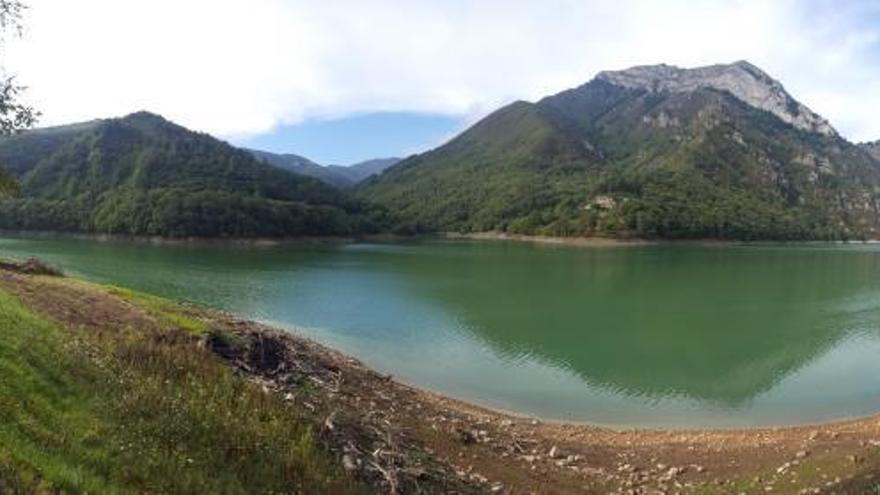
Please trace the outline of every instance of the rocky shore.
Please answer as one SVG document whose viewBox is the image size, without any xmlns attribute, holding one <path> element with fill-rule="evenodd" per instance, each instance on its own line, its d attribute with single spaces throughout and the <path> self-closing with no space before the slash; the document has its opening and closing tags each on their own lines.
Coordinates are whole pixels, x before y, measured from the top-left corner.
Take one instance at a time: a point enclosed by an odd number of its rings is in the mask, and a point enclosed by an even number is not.
<svg viewBox="0 0 880 495">
<path fill-rule="evenodd" d="M 806 427 L 744 430 L 691 431 L 614 430 L 580 425 L 551 423 L 499 413 L 407 386 L 363 366 L 357 361 L 300 337 L 225 315 L 216 321 L 250 343 L 237 352 L 213 338 L 205 344 L 271 393 L 280 394 L 293 405 L 311 411 L 326 440 L 346 469 L 393 493 L 463 493 L 478 492 L 503 493 L 859 493 L 880 483 L 880 417 Z"/>
</svg>

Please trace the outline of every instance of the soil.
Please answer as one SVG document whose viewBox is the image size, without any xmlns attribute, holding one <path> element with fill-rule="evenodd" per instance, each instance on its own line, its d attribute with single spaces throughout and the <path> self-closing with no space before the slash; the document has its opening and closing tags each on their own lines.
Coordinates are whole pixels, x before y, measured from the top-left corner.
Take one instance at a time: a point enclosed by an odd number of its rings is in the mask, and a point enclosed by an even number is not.
<svg viewBox="0 0 880 495">
<path fill-rule="evenodd" d="M 566 237 L 516 234 L 494 231 L 466 233 L 447 232 L 439 235 L 441 238 L 453 240 L 477 240 L 512 241 L 539 244 L 591 247 L 615 247 L 674 244 L 719 246 L 738 245 L 777 245 L 781 244 L 804 245 L 853 244 L 870 244 L 880 242 L 876 239 L 841 241 L 812 241 L 730 240 L 711 238 L 683 238 L 679 239 L 659 238 L 645 238 L 621 236 L 617 237 Z"/>
<path fill-rule="evenodd" d="M 572 424 L 548 423 L 489 410 L 397 382 L 392 377 L 375 372 L 354 359 L 291 332 L 281 331 L 222 312 L 187 306 L 183 310 L 203 320 L 211 331 L 190 345 L 200 345 L 270 394 L 276 394 L 313 422 L 323 444 L 334 453 L 345 470 L 375 487 L 378 493 L 513 493 L 534 494 L 603 493 L 880 493 L 880 416 L 802 427 L 762 429 L 670 431 L 656 430 L 620 430 Z M 145 328 L 159 324 L 141 309 L 96 285 L 5 270 L 0 271 L 0 288 L 18 294 L 27 305 L 75 331 L 104 330 L 122 326 Z"/>
<path fill-rule="evenodd" d="M 454 240 L 488 240 L 524 242 L 540 244 L 563 245 L 589 247 L 630 246 L 635 246 L 660 243 L 661 241 L 633 238 L 593 237 L 567 237 L 514 234 L 502 232 L 488 231 L 489 232 L 465 233 L 459 233 L 449 232 L 442 234 L 442 238 Z"/>
</svg>

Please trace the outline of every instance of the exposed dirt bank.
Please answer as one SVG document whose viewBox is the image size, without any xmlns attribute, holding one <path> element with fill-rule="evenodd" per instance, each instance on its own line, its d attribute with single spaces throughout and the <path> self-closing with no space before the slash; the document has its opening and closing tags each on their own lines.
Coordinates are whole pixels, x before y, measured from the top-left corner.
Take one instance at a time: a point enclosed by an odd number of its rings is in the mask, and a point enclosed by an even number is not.
<svg viewBox="0 0 880 495">
<path fill-rule="evenodd" d="M 211 245 L 269 246 L 311 244 L 345 244 L 359 242 L 398 242 L 413 239 L 409 237 L 402 237 L 389 234 L 368 234 L 356 236 L 309 236 L 287 237 L 183 237 L 137 236 L 127 235 L 44 231 L 18 231 L 0 230 L 0 236 L 44 239 L 78 239 L 103 242 L 126 242 L 156 245 L 200 244 Z"/>
<path fill-rule="evenodd" d="M 77 239 L 102 242 L 125 242 L 155 245 L 221 245 L 251 247 L 297 245 L 334 245 L 360 243 L 408 243 L 439 239 L 454 240 L 478 240 L 511 241 L 541 244 L 592 247 L 623 247 L 627 246 L 662 245 L 824 245 L 847 244 L 880 244 L 880 240 L 822 241 L 725 240 L 717 239 L 654 239 L 618 237 L 566 237 L 514 234 L 494 231 L 470 233 L 446 232 L 411 235 L 401 235 L 389 233 L 356 235 L 350 236 L 307 236 L 274 238 L 270 237 L 241 238 L 229 237 L 172 237 L 44 231 L 13 231 L 0 229 L 0 237 L 34 239 Z"/>
<path fill-rule="evenodd" d="M 450 232 L 441 234 L 442 238 L 457 240 L 493 240 L 527 242 L 545 244 L 580 246 L 631 246 L 653 244 L 660 242 L 642 239 L 634 239 L 599 237 L 565 237 L 541 236 L 514 234 L 498 232 L 460 233 Z"/>
<path fill-rule="evenodd" d="M 661 245 L 823 245 L 846 244 L 879 244 L 880 240 L 823 241 L 788 241 L 754 240 L 694 239 L 660 239 L 597 237 L 567 237 L 526 235 L 491 231 L 489 232 L 467 233 L 446 232 L 438 235 L 442 238 L 456 240 L 489 240 L 525 242 L 542 244 L 596 247 Z"/>
<path fill-rule="evenodd" d="M 203 322 L 208 331 L 183 341 L 212 353 L 270 394 L 275 394 L 310 418 L 321 439 L 347 471 L 385 493 L 767 493 L 876 493 L 880 486 L 880 416 L 809 427 L 713 431 L 614 430 L 589 426 L 548 423 L 505 415 L 398 383 L 393 378 L 370 370 L 357 361 L 302 337 L 219 312 L 190 306 L 176 306 L 180 313 Z M 138 328 L 168 324 L 112 289 L 63 278 L 40 276 L 0 269 L 0 288 L 16 294 L 29 306 L 74 331 L 98 331 L 127 326 Z"/>
</svg>

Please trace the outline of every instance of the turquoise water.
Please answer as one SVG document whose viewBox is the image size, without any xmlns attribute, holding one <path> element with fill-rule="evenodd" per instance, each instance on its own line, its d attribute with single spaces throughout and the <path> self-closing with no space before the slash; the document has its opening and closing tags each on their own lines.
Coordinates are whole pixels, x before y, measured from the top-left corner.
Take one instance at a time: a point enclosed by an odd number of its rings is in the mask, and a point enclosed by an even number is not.
<svg viewBox="0 0 880 495">
<path fill-rule="evenodd" d="M 496 242 L 424 242 L 408 244 L 237 246 L 214 244 L 157 245 L 56 238 L 0 238 L 0 256 L 38 256 L 83 277 L 220 308 L 299 332 L 345 352 L 403 381 L 492 407 L 544 418 L 621 426 L 724 427 L 805 423 L 880 412 L 880 245 L 720 246 L 673 245 L 583 248 Z"/>
</svg>

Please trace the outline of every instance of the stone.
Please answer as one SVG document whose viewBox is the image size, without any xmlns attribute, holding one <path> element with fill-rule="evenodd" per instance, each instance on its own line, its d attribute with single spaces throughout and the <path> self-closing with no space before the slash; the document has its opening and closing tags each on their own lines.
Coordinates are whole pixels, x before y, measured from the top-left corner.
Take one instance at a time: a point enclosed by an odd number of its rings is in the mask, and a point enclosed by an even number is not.
<svg viewBox="0 0 880 495">
<path fill-rule="evenodd" d="M 731 64 L 722 64 L 690 69 L 685 69 L 664 64 L 633 67 L 627 70 L 602 72 L 595 78 L 620 87 L 646 90 L 654 92 L 690 92 L 705 88 L 728 92 L 738 99 L 755 108 L 769 112 L 788 124 L 805 131 L 830 136 L 837 136 L 837 133 L 828 121 L 797 101 L 787 93 L 781 84 L 757 67 L 744 60 Z"/>
<path fill-rule="evenodd" d="M 864 149 L 876 160 L 880 161 L 880 140 L 872 142 L 864 143 L 863 142 L 860 146 Z"/>
</svg>

